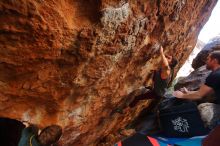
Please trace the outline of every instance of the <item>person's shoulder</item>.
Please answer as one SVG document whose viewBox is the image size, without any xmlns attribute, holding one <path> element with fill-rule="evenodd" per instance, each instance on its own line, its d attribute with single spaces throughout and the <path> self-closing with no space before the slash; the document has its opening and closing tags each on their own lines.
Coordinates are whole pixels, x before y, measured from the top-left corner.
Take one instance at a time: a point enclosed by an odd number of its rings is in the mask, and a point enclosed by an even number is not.
<svg viewBox="0 0 220 146">
<path fill-rule="evenodd" d="M 205 85 L 209 86 L 210 87 L 218 86 L 216 85 L 218 84 L 219 86 L 220 80 L 220 73 L 217 69 L 217 71 L 214 71 L 209 74 L 205 81 Z"/>
<path fill-rule="evenodd" d="M 219 69 L 215 71 L 210 74 L 210 76 L 211 76 L 217 79 L 220 79 L 220 69 Z"/>
<path fill-rule="evenodd" d="M 32 133 L 32 131 L 31 127 L 26 127 L 22 130 L 23 134 L 27 135 L 31 133 Z"/>
<path fill-rule="evenodd" d="M 220 76 L 220 69 L 219 69 L 214 73 Z"/>
</svg>

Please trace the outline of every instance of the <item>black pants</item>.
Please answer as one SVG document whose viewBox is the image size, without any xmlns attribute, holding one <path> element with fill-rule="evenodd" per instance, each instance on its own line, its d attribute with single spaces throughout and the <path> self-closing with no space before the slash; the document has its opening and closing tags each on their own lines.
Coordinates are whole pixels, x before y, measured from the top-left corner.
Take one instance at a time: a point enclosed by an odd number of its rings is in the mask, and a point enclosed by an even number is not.
<svg viewBox="0 0 220 146">
<path fill-rule="evenodd" d="M 158 95 L 153 91 L 155 90 L 150 90 L 152 91 L 149 91 L 141 95 L 135 97 L 133 101 L 129 104 L 129 108 L 130 106 L 131 108 L 135 106 L 136 104 L 137 106 L 137 104 L 140 100 L 153 99 L 158 99 L 158 100 L 162 98 L 162 97 Z"/>
</svg>

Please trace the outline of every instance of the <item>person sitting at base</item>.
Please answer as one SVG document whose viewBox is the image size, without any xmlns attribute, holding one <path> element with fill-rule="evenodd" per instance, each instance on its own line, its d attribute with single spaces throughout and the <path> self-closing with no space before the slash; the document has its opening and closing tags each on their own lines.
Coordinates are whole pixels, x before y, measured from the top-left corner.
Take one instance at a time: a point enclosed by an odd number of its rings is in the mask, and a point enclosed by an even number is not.
<svg viewBox="0 0 220 146">
<path fill-rule="evenodd" d="M 37 127 L 26 122 L 23 122 L 26 127 L 26 128 L 23 129 L 20 140 L 18 146 L 50 146 L 58 141 L 62 134 L 62 130 L 61 126 L 55 125 L 51 125 L 45 128 L 41 131 L 39 135 L 38 134 L 39 131 Z"/>
<path fill-rule="evenodd" d="M 206 79 L 205 84 L 204 84 L 196 91 L 189 91 L 185 88 L 182 88 L 185 90 L 179 91 L 180 90 L 176 91 L 173 92 L 173 96 L 183 99 L 196 100 L 203 98 L 205 96 L 215 93 L 216 97 L 214 103 L 203 103 L 198 106 L 199 112 L 200 110 L 201 117 L 204 122 L 208 124 L 207 126 L 211 128 L 213 128 L 217 125 L 219 124 L 220 120 L 220 51 L 212 51 L 207 58 L 206 64 L 206 68 L 212 71 Z M 205 104 L 206 106 L 203 105 Z M 205 112 L 202 111 L 204 110 Z"/>
<path fill-rule="evenodd" d="M 173 79 L 173 77 L 174 69 L 178 62 L 177 61 L 175 58 L 169 55 L 165 55 L 163 49 L 163 47 L 161 47 L 160 50 L 160 55 L 162 59 L 161 61 L 161 65 L 159 69 L 155 71 L 154 72 L 153 80 L 154 84 L 153 89 L 148 92 L 145 93 L 145 94 L 138 96 L 136 96 L 134 100 L 129 104 L 129 107 L 133 107 L 141 100 L 143 100 L 149 98 L 156 98 L 161 99 L 164 95 L 166 91 L 166 90 L 170 84 Z"/>
</svg>

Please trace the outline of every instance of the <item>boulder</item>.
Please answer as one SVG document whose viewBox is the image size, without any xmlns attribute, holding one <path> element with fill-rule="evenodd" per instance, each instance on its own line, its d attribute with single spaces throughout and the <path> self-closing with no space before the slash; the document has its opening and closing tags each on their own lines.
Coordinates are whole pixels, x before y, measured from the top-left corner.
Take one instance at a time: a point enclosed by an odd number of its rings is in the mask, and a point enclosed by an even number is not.
<svg viewBox="0 0 220 146">
<path fill-rule="evenodd" d="M 193 60 L 192 65 L 193 68 L 196 69 L 197 69 L 202 66 L 205 65 L 206 61 L 206 59 L 209 53 L 215 50 L 220 50 L 220 33 L 219 35 L 210 40 L 198 54 Z"/>
<path fill-rule="evenodd" d="M 182 78 L 180 77 L 177 83 L 174 87 L 175 90 L 179 90 L 181 88 L 186 87 L 188 90 L 193 91 L 194 91 L 200 88 L 201 85 L 204 84 L 207 77 L 211 72 L 210 70 L 207 70 L 205 65 L 204 65 L 190 73 L 187 77 L 182 77 Z"/>
</svg>

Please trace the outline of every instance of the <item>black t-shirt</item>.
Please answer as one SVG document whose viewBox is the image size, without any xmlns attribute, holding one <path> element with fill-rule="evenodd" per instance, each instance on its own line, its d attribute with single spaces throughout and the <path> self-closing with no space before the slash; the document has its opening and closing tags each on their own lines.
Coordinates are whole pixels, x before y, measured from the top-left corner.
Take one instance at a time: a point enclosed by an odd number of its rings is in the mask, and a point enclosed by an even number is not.
<svg viewBox="0 0 220 146">
<path fill-rule="evenodd" d="M 220 68 L 216 70 L 210 73 L 210 74 L 206 79 L 205 85 L 209 86 L 210 87 L 214 90 L 216 97 L 215 103 L 218 104 L 220 104 Z"/>
<path fill-rule="evenodd" d="M 167 89 L 170 79 L 171 74 L 167 79 L 162 79 L 161 77 L 161 73 L 162 69 L 159 69 L 159 71 L 155 71 L 154 74 L 154 79 L 153 77 L 154 83 L 154 87 L 153 89 L 157 96 L 163 97 Z M 171 73 L 172 75 L 172 72 Z"/>
</svg>

